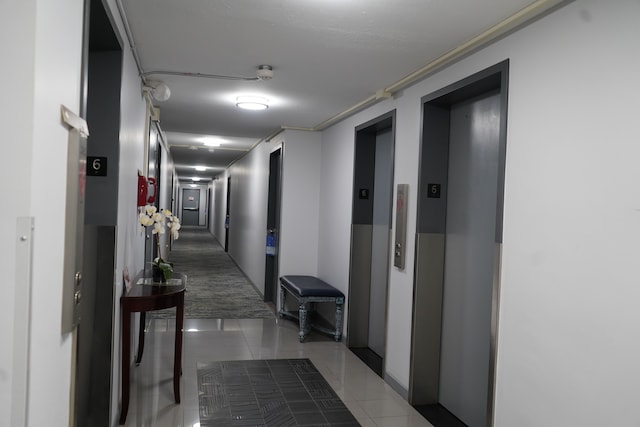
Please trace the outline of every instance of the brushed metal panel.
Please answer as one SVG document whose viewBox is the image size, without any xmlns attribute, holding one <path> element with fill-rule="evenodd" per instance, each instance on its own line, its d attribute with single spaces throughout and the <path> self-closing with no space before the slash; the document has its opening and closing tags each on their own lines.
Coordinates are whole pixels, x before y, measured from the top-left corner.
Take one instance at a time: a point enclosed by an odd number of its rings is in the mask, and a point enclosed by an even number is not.
<svg viewBox="0 0 640 427">
<path fill-rule="evenodd" d="M 351 234 L 351 245 L 349 291 L 348 308 L 347 337 L 347 345 L 350 347 L 367 347 L 368 343 L 369 323 L 369 309 L 371 274 L 371 254 L 373 226 L 370 224 L 353 224 Z"/>
<path fill-rule="evenodd" d="M 71 332 L 75 329 L 80 320 L 79 309 L 81 298 L 81 280 L 83 234 L 84 228 L 85 191 L 86 151 L 87 137 L 76 128 L 69 129 L 67 171 L 67 191 L 65 229 L 65 245 L 61 330 L 63 334 Z"/>
<path fill-rule="evenodd" d="M 405 246 L 406 238 L 407 213 L 408 195 L 408 184 L 397 184 L 396 201 L 396 223 L 394 249 L 394 266 L 401 270 L 403 270 L 405 266 L 405 254 L 406 250 Z"/>
<path fill-rule="evenodd" d="M 503 243 L 495 243 L 494 250 L 494 273 L 492 295 L 491 328 L 490 349 L 489 380 L 489 384 L 487 408 L 487 425 L 492 426 L 493 422 L 495 405 L 495 388 L 497 360 L 497 341 L 499 321 L 499 309 L 500 301 L 501 279 L 502 251 Z"/>
<path fill-rule="evenodd" d="M 440 355 L 443 287 L 444 283 L 444 269 L 445 235 L 440 233 L 421 233 L 416 235 L 416 254 L 412 333 L 412 347 L 410 363 L 410 369 L 411 373 L 409 391 L 410 401 L 412 405 L 427 404 L 434 404 L 438 402 L 440 363 Z"/>
</svg>

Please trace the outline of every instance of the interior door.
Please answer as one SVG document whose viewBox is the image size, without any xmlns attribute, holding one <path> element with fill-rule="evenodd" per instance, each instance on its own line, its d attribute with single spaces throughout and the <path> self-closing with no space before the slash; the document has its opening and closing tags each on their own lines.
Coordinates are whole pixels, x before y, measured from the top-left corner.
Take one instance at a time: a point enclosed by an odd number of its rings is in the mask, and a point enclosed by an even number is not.
<svg viewBox="0 0 640 427">
<path fill-rule="evenodd" d="M 278 281 L 279 276 L 278 263 L 278 250 L 280 214 L 282 149 L 280 148 L 270 154 L 269 188 L 268 193 L 267 220 L 266 241 L 265 287 L 264 290 L 264 301 L 277 303 Z"/>
<path fill-rule="evenodd" d="M 183 189 L 182 206 L 182 218 L 181 220 L 183 225 L 191 225 L 195 226 L 199 225 L 199 211 L 200 193 L 200 189 L 194 189 L 190 188 L 188 189 Z"/>
</svg>

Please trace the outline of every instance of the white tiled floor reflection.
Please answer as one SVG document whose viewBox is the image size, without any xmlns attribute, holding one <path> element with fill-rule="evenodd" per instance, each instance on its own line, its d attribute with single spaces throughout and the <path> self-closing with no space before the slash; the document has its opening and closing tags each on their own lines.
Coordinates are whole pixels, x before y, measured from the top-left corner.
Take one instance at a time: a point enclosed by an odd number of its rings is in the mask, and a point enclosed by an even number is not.
<svg viewBox="0 0 640 427">
<path fill-rule="evenodd" d="M 431 425 L 379 377 L 350 352 L 343 343 L 338 343 L 320 334 L 312 333 L 304 343 L 299 343 L 296 324 L 288 320 L 272 319 L 228 320 L 208 320 L 186 319 L 183 352 L 183 374 L 181 384 L 181 404 L 174 404 L 172 381 L 173 347 L 175 324 L 173 320 L 158 319 L 151 321 L 141 365 L 132 369 L 130 408 L 126 426 L 151 427 L 199 427 L 196 363 L 213 361 L 286 358 L 309 358 L 345 403 L 362 426 L 427 426 Z"/>
</svg>

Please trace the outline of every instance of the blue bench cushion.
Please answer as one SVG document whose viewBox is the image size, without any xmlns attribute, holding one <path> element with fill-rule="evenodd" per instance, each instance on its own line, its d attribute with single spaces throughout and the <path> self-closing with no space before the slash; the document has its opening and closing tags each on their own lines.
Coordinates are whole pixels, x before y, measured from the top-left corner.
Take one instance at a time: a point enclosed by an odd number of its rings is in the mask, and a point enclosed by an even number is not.
<svg viewBox="0 0 640 427">
<path fill-rule="evenodd" d="M 292 275 L 280 277 L 281 284 L 291 291 L 296 293 L 302 297 L 309 297 L 313 296 L 320 297 L 340 297 L 344 298 L 344 294 L 336 288 L 317 278 L 312 276 Z"/>
</svg>

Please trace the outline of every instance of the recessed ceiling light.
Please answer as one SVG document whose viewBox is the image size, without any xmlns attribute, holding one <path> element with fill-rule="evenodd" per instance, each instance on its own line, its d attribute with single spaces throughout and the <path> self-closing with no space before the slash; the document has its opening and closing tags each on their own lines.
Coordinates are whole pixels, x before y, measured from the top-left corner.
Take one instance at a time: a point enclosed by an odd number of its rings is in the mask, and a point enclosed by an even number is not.
<svg viewBox="0 0 640 427">
<path fill-rule="evenodd" d="M 263 97 L 255 96 L 240 96 L 236 98 L 236 106 L 243 109 L 252 110 L 256 111 L 259 110 L 264 110 L 268 108 L 268 99 Z"/>
<path fill-rule="evenodd" d="M 219 146 L 225 142 L 227 142 L 221 138 L 209 136 L 210 137 L 205 137 L 197 139 L 197 141 L 202 143 L 203 145 L 211 147 L 215 147 Z"/>
<path fill-rule="evenodd" d="M 197 187 L 197 185 L 192 183 L 191 185 L 190 183 L 190 187 Z"/>
<path fill-rule="evenodd" d="M 195 166 L 195 170 L 200 171 L 206 171 L 206 167 L 204 166 Z"/>
</svg>

